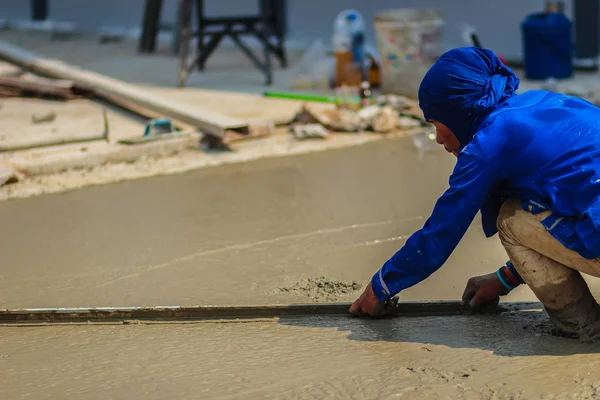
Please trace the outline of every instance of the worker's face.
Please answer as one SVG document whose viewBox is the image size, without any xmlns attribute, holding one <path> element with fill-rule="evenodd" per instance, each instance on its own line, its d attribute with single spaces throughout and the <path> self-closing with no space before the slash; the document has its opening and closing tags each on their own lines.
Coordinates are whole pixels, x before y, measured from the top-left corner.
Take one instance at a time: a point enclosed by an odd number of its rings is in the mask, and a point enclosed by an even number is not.
<svg viewBox="0 0 600 400">
<path fill-rule="evenodd" d="M 440 122 L 436 121 L 427 121 L 433 124 L 436 130 L 436 142 L 441 145 L 443 145 L 446 151 L 455 155 L 458 156 L 458 152 L 460 148 L 460 143 L 454 134 L 447 126 Z"/>
</svg>

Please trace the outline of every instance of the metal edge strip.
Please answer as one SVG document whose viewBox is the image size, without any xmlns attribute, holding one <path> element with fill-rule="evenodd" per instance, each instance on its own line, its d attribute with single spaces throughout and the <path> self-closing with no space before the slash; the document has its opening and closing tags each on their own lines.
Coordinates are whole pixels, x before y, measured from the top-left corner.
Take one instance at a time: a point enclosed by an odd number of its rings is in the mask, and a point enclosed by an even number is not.
<svg viewBox="0 0 600 400">
<path fill-rule="evenodd" d="M 86 308 L 36 308 L 14 309 L 0 309 L 0 323 L 47 322 L 92 322 L 138 320 L 179 321 L 221 319 L 227 320 L 311 316 L 351 316 L 348 312 L 351 303 L 319 303 L 315 304 L 217 306 L 166 306 L 144 307 L 108 307 Z M 467 305 L 457 301 L 424 301 L 420 302 L 401 302 L 389 317 L 406 317 L 468 315 L 473 313 Z M 506 303 L 501 306 L 491 308 L 483 312 L 490 314 L 500 313 L 509 310 L 540 309 L 541 305 L 535 302 L 529 303 Z"/>
</svg>

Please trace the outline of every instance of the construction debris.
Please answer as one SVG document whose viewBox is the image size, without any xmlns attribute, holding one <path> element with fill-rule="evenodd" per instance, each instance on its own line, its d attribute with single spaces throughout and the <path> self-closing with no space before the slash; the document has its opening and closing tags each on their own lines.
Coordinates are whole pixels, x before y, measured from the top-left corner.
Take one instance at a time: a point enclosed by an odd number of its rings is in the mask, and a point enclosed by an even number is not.
<svg viewBox="0 0 600 400">
<path fill-rule="evenodd" d="M 85 169 L 104 164 L 128 162 L 150 155 L 169 156 L 175 153 L 197 150 L 199 138 L 201 148 L 208 150 L 232 150 L 236 142 L 278 134 L 286 135 L 291 131 L 294 137 L 260 141 L 278 151 L 287 152 L 288 140 L 329 139 L 326 143 L 289 144 L 291 151 L 301 151 L 296 148 L 333 148 L 342 143 L 362 143 L 366 140 L 378 140 L 373 134 L 367 139 L 360 137 L 331 138 L 333 132 L 361 132 L 367 130 L 385 133 L 417 124 L 417 120 L 402 116 L 414 106 L 413 102 L 398 96 L 383 96 L 376 99 L 370 98 L 364 103 L 377 103 L 361 109 L 360 96 L 347 87 L 329 103 L 306 99 L 290 100 L 265 99 L 261 96 L 214 91 L 172 90 L 167 96 L 164 88 L 142 87 L 120 81 L 56 61 L 37 56 L 0 41 L 0 56 L 13 63 L 0 63 L 0 96 L 33 96 L 35 99 L 10 99 L 2 102 L 3 115 L 7 115 L 16 123 L 10 127 L 3 118 L 4 131 L 0 137 L 0 152 L 24 177 L 60 172 L 70 169 Z M 110 111 L 115 114 L 124 109 L 144 118 L 138 118 L 129 130 L 121 129 L 108 140 L 108 128 L 103 132 L 87 132 L 92 124 L 71 109 L 81 103 L 99 103 L 104 107 L 115 105 L 122 109 Z M 94 101 L 44 102 L 39 97 L 66 99 L 80 97 L 81 92 L 92 95 Z M 5 168 L 2 172 L 2 183 L 17 180 L 13 170 Z M 155 120 L 150 127 L 150 133 L 144 136 L 141 126 L 144 120 Z M 19 118 L 12 117 L 9 111 L 21 103 L 28 105 L 20 108 Z M 293 119 L 294 115 L 302 107 L 301 118 Z M 98 141 L 90 144 L 66 146 L 64 145 Z M 29 107 L 29 103 L 44 105 L 36 108 Z M 156 121 L 167 120 L 170 124 L 156 124 Z M 197 104 L 198 94 L 204 104 Z M 166 153 L 156 149 L 169 148 Z M 260 148 L 266 154 L 271 151 Z"/>
<path fill-rule="evenodd" d="M 380 106 L 390 106 L 398 110 L 404 110 L 408 109 L 412 106 L 409 101 L 406 97 L 394 95 L 390 94 L 391 95 L 381 95 L 376 98 L 376 104 Z"/>
<path fill-rule="evenodd" d="M 301 140 L 305 139 L 314 138 L 324 139 L 328 137 L 329 133 L 321 124 L 305 124 L 301 125 L 296 125 L 292 126 L 291 130 L 297 139 Z"/>
<path fill-rule="evenodd" d="M 401 130 L 404 130 L 417 128 L 423 126 L 422 122 L 414 117 L 399 116 L 398 119 L 397 128 Z"/>
<path fill-rule="evenodd" d="M 376 105 L 366 107 L 358 111 L 358 115 L 362 122 L 363 129 L 369 129 L 376 132 L 383 133 L 387 133 L 397 128 L 398 114 L 392 107 L 388 106 L 381 107 Z"/>
<path fill-rule="evenodd" d="M 304 104 L 298 117 L 298 122 L 309 123 L 318 123 L 330 130 L 340 132 L 356 132 L 362 129 L 363 124 L 358 114 L 354 111 L 347 108 L 330 108 L 326 109 L 314 107 L 312 104 Z"/>
<path fill-rule="evenodd" d="M 18 182 L 19 178 L 17 172 L 13 167 L 6 163 L 0 160 L 0 186 L 4 186 L 4 185 Z"/>
<path fill-rule="evenodd" d="M 359 117 L 369 125 L 372 123 L 372 122 L 377 116 L 381 111 L 381 107 L 377 106 L 378 105 L 374 105 L 372 106 L 368 106 L 361 109 L 358 112 Z"/>
<path fill-rule="evenodd" d="M 61 80 L 44 78 L 31 74 L 24 74 L 20 76 L 0 76 L 0 96 L 5 97 L 49 97 L 63 99 L 67 100 L 76 98 L 81 96 L 84 92 L 76 90 L 74 82 L 67 80 Z"/>
<path fill-rule="evenodd" d="M 218 142 L 214 142 L 204 140 L 203 147 L 204 149 L 208 145 L 210 150 L 220 149 L 218 148 L 227 149 L 231 145 L 237 142 L 268 137 L 274 134 L 275 130 L 274 124 L 270 122 L 265 122 L 261 123 L 258 122 L 249 124 L 249 134 L 243 134 L 233 131 L 227 131 L 224 138 Z"/>
<path fill-rule="evenodd" d="M 350 109 L 344 108 L 337 109 L 324 113 L 325 121 L 324 126 L 334 131 L 345 132 L 356 132 L 360 130 L 364 127 L 364 123 L 356 112 Z"/>
<path fill-rule="evenodd" d="M 398 114 L 393 108 L 389 106 L 381 107 L 379 112 L 373 120 L 371 124 L 371 127 L 373 131 L 381 133 L 388 133 L 396 129 L 398 125 Z"/>
<path fill-rule="evenodd" d="M 390 105 L 371 105 L 358 110 L 346 107 L 333 107 L 326 108 L 307 103 L 302 108 L 295 121 L 300 124 L 320 124 L 325 128 L 334 132 L 348 132 L 371 131 L 381 133 L 389 133 L 397 129 L 402 130 L 416 128 L 422 125 L 422 119 L 411 114 L 406 115 L 397 108 Z M 410 107 L 403 103 L 395 102 L 397 106 L 403 109 Z M 296 131 L 291 131 L 298 137 Z"/>
</svg>

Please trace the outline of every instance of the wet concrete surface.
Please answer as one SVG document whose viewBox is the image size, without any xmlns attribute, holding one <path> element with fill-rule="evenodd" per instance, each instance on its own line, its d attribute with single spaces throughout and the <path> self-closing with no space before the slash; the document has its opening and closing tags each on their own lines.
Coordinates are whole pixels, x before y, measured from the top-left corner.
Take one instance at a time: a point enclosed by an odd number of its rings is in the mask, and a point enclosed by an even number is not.
<svg viewBox="0 0 600 400">
<path fill-rule="evenodd" d="M 317 298 L 308 290 L 292 290 L 313 281 L 365 282 L 427 217 L 437 197 L 445 190 L 454 159 L 438 152 L 419 156 L 409 139 L 384 141 L 348 149 L 229 166 L 1 203 L 0 250 L 0 307 L 85 307 L 102 306 L 293 303 L 354 300 L 360 290 Z M 5 399 L 257 398 L 300 399 L 325 398 L 375 399 L 384 398 L 592 398 L 600 393 L 600 346 L 551 336 L 551 328 L 543 312 L 528 311 L 500 315 L 410 318 L 374 321 L 341 317 L 287 318 L 276 320 L 172 324 L 12 326 L 0 326 L 0 398 Z M 445 266 L 426 281 L 400 294 L 406 300 L 460 298 L 467 277 L 493 270 L 507 258 L 497 238 L 485 239 L 476 220 L 458 249 Z M 506 300 L 531 300 L 531 292 L 522 286 Z"/>
<path fill-rule="evenodd" d="M 551 336 L 541 312 L 529 311 L 495 316 L 403 318 L 375 321 L 337 317 L 306 318 L 220 323 L 132 325 L 100 325 L 17 327 L 0 327 L 0 369 L 4 378 L 0 390 L 0 398 L 117 399 L 213 398 L 224 399 L 320 399 L 329 398 L 362 399 L 405 398 L 444 399 L 448 398 L 493 399 L 525 398 L 530 399 L 595 398 L 600 391 L 600 346 Z"/>
<path fill-rule="evenodd" d="M 409 137 L 321 153 L 210 168 L 180 175 L 160 177 L 26 199 L 3 202 L 0 206 L 0 253 L 4 262 L 0 274 L 0 307 L 66 307 L 292 303 L 353 300 L 360 290 L 318 297 L 291 290 L 309 279 L 322 277 L 333 282 L 367 282 L 380 265 L 396 251 L 413 231 L 421 227 L 439 195 L 445 190 L 455 159 L 442 152 L 418 154 Z M 497 238 L 485 239 L 477 219 L 460 246 L 444 268 L 422 284 L 403 293 L 403 299 L 459 299 L 467 278 L 475 273 L 492 271 L 505 261 L 506 256 Z M 532 300 L 531 292 L 524 288 L 511 295 L 515 300 Z"/>
</svg>

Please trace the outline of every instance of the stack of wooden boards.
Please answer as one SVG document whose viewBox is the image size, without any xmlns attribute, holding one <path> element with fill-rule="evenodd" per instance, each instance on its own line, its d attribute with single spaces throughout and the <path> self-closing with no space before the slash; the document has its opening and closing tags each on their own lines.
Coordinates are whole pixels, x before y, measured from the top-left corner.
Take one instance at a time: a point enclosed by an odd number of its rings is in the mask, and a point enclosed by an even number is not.
<svg viewBox="0 0 600 400">
<path fill-rule="evenodd" d="M 231 131 L 240 134 L 249 134 L 249 128 L 246 122 L 214 112 L 209 112 L 198 107 L 170 99 L 154 96 L 144 88 L 122 81 L 66 64 L 60 61 L 44 59 L 32 53 L 0 40 L 0 59 L 7 61 L 27 71 L 43 77 L 70 81 L 75 88 L 92 94 L 97 97 L 124 108 L 150 119 L 161 118 L 169 118 L 177 128 L 193 129 L 216 138 L 224 138 L 227 132 Z M 63 90 L 68 90 L 69 84 L 64 81 L 58 84 L 46 86 L 53 86 L 53 90 L 60 91 L 58 87 L 63 86 Z M 19 82 L 22 86 L 27 83 Z"/>
<path fill-rule="evenodd" d="M 77 98 L 84 94 L 82 91 L 78 91 L 74 82 L 69 80 L 61 80 L 44 78 L 24 72 L 16 76 L 4 76 L 0 75 L 0 97 L 47 97 L 68 100 Z"/>
<path fill-rule="evenodd" d="M 68 100 L 90 94 L 77 89 L 75 83 L 69 80 L 44 78 L 28 72 L 22 68 L 7 62 L 0 62 L 0 98 L 15 97 L 27 97 L 48 98 Z"/>
</svg>

